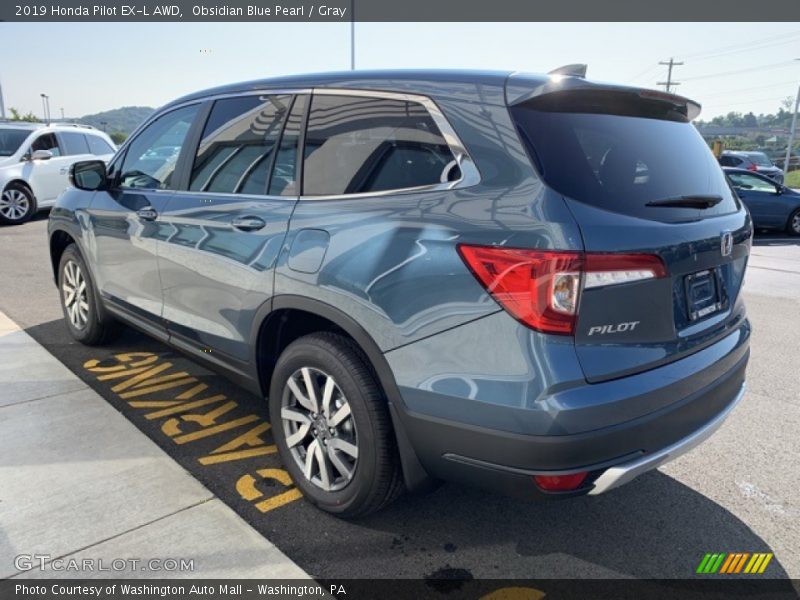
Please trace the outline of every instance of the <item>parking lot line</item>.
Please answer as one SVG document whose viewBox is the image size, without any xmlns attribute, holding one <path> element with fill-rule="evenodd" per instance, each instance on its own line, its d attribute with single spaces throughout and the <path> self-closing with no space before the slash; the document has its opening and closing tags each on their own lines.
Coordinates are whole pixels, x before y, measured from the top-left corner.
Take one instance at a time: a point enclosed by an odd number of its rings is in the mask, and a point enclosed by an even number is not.
<svg viewBox="0 0 800 600">
<path fill-rule="evenodd" d="M 159 447 L 0 311 L 0 390 L 0 454 L 4 457 L 0 472 L 3 483 L 0 516 L 0 577 L 161 577 L 308 578 L 306 573 L 173 460 Z M 70 558 L 101 560 L 107 565 L 120 558 L 122 569 L 109 571 L 54 571 L 57 565 L 67 565 Z M 153 568 L 147 561 L 166 557 L 191 563 L 191 569 L 164 572 Z M 44 570 L 39 565 L 29 570 L 17 556 L 48 555 Z"/>
</svg>

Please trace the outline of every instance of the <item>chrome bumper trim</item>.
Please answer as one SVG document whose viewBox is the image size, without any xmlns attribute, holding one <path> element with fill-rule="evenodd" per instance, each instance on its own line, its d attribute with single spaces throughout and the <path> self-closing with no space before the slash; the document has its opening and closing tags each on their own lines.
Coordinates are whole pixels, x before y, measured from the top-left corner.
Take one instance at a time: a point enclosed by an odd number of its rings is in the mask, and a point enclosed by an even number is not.
<svg viewBox="0 0 800 600">
<path fill-rule="evenodd" d="M 712 435 L 722 424 L 743 398 L 745 390 L 745 384 L 743 383 L 734 401 L 712 420 L 694 433 L 663 449 L 636 460 L 609 468 L 599 476 L 588 495 L 599 495 L 628 482 L 641 474 L 668 462 L 693 449 Z"/>
</svg>

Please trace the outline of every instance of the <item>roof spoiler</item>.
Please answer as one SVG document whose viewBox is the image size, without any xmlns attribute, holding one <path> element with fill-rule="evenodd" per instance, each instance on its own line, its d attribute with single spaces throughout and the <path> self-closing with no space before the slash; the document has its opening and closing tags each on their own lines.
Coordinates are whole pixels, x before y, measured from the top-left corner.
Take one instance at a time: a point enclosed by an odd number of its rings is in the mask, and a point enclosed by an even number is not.
<svg viewBox="0 0 800 600">
<path fill-rule="evenodd" d="M 588 65 L 586 64 L 580 64 L 576 63 L 562 66 L 548 72 L 548 75 L 567 76 L 572 76 L 580 78 L 585 78 L 586 76 Z"/>
<path fill-rule="evenodd" d="M 571 104 L 580 104 L 580 99 L 599 98 L 604 96 L 630 100 L 638 100 L 651 106 L 659 105 L 671 112 L 682 116 L 681 120 L 692 121 L 701 113 L 701 105 L 693 100 L 678 95 L 655 90 L 591 81 L 575 75 L 564 75 L 560 73 L 541 75 L 514 73 L 506 81 L 506 102 L 509 107 L 533 101 L 537 104 L 551 106 L 550 110 L 557 110 L 558 99 L 571 100 Z M 573 66 L 569 65 L 556 70 L 567 69 Z"/>
</svg>

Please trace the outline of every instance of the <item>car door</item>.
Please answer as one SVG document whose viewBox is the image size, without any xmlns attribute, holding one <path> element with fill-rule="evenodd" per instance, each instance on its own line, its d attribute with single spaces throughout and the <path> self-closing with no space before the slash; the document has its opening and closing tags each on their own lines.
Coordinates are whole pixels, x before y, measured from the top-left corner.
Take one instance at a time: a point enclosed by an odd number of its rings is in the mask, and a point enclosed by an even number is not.
<svg viewBox="0 0 800 600">
<path fill-rule="evenodd" d="M 188 133 L 198 112 L 199 103 L 170 110 L 154 119 L 141 129 L 109 166 L 109 190 L 96 192 L 89 209 L 92 261 L 96 269 L 95 280 L 101 294 L 112 308 L 122 312 L 157 336 L 166 334 L 161 322 L 163 301 L 157 261 L 158 240 L 164 237 L 165 226 L 159 219 L 174 191 L 176 180 L 176 167 Z M 161 150 L 166 147 L 172 148 L 169 153 Z"/>
<path fill-rule="evenodd" d="M 214 100 L 197 141 L 197 149 L 192 161 L 187 163 L 187 176 L 181 187 L 170 200 L 160 220 L 168 227 L 158 253 L 164 302 L 164 317 L 172 343 L 187 350 L 204 353 L 205 358 L 245 372 L 251 359 L 253 328 L 256 314 L 272 296 L 274 264 L 282 245 L 298 192 L 292 181 L 301 119 L 307 99 L 303 95 L 258 93 Z"/>
<path fill-rule="evenodd" d="M 40 207 L 51 205 L 67 184 L 68 171 L 70 159 L 64 155 L 64 151 L 55 134 L 51 132 L 41 134 L 32 141 L 29 156 L 38 150 L 45 150 L 51 152 L 52 158 L 31 160 L 22 168 L 26 179 L 30 184 Z"/>
<path fill-rule="evenodd" d="M 756 227 L 769 227 L 780 226 L 786 222 L 786 211 L 780 197 L 780 187 L 766 177 L 754 174 L 737 172 L 729 172 L 728 176 L 737 193 L 750 211 Z"/>
</svg>

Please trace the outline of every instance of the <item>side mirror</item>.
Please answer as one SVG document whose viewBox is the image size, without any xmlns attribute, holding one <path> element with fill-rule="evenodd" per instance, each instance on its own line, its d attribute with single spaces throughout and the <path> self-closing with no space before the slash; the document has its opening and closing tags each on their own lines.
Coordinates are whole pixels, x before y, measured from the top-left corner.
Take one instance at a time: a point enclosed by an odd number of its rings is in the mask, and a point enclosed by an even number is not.
<svg viewBox="0 0 800 600">
<path fill-rule="evenodd" d="M 100 160 L 91 160 L 87 161 L 80 161 L 71 165 L 69 173 L 69 179 L 71 184 L 78 189 L 88 191 L 95 191 L 105 189 L 107 185 L 107 175 L 106 164 Z"/>
<path fill-rule="evenodd" d="M 54 157 L 52 152 L 48 150 L 35 150 L 31 155 L 31 160 L 48 160 Z"/>
<path fill-rule="evenodd" d="M 777 185 L 776 188 L 776 195 L 781 195 L 784 193 L 785 187 L 786 186 L 781 185 Z"/>
</svg>

